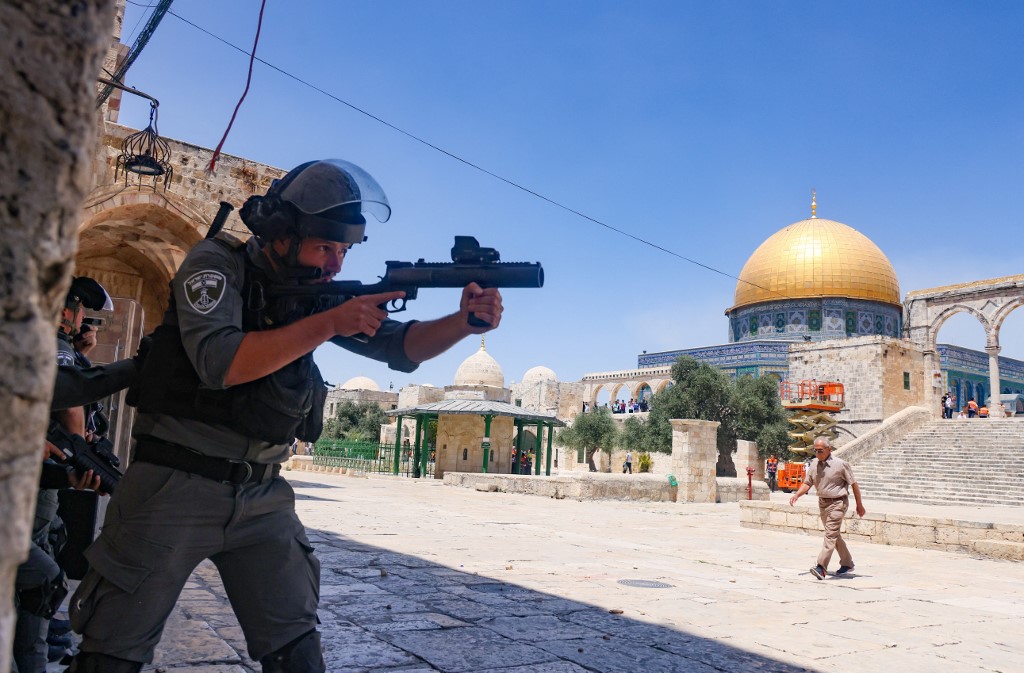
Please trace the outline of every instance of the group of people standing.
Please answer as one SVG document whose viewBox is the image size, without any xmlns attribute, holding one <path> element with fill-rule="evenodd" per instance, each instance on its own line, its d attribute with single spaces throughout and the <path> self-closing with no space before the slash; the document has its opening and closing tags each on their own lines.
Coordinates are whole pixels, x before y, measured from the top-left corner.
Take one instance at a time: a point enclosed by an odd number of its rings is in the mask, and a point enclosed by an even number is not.
<svg viewBox="0 0 1024 673">
<path fill-rule="evenodd" d="M 988 418 L 990 414 L 988 407 L 983 405 L 979 406 L 972 396 L 965 406 L 961 409 L 956 417 L 958 419 L 973 418 Z M 945 393 L 941 400 L 940 405 L 943 418 L 950 419 L 954 418 L 953 413 L 956 408 L 956 399 L 954 395 L 950 393 Z"/>
<path fill-rule="evenodd" d="M 598 408 L 603 409 L 610 409 L 613 414 L 624 413 L 632 413 L 647 412 L 651 409 L 647 398 L 641 398 L 639 399 L 631 399 L 627 401 L 621 400 L 614 400 L 609 404 L 599 405 Z M 582 405 L 583 414 L 591 411 L 592 407 L 590 403 L 585 401 Z"/>
<path fill-rule="evenodd" d="M 628 402 L 621 400 L 616 400 L 612 402 L 612 413 L 636 413 L 649 411 L 649 405 L 646 398 L 635 400 L 631 398 Z"/>
</svg>

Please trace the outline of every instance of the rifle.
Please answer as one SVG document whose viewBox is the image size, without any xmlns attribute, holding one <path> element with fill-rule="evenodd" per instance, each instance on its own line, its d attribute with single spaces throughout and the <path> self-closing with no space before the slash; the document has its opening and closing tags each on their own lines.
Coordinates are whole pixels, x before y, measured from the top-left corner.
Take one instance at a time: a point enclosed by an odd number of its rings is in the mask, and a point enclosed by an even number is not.
<svg viewBox="0 0 1024 673">
<path fill-rule="evenodd" d="M 387 261 L 385 273 L 377 283 L 367 284 L 357 281 L 333 281 L 319 284 L 259 286 L 252 288 L 257 295 L 249 298 L 259 309 L 272 305 L 284 315 L 290 315 L 297 311 L 309 315 L 331 309 L 354 297 L 403 290 L 406 297 L 393 300 L 384 308 L 390 312 L 404 312 L 406 302 L 417 298 L 418 288 L 462 288 L 474 281 L 484 288 L 539 288 L 543 286 L 544 274 L 540 263 L 516 262 L 501 262 L 499 252 L 493 248 L 482 248 L 473 236 L 456 236 L 451 252 L 452 262 L 427 262 L 421 258 L 418 262 Z M 468 323 L 479 328 L 489 325 L 471 314 Z"/>
<path fill-rule="evenodd" d="M 113 446 L 110 441 L 102 437 L 90 444 L 82 436 L 68 432 L 64 427 L 52 421 L 46 438 L 59 449 L 68 463 L 81 475 L 92 469 L 93 474 L 100 477 L 100 491 L 109 494 L 113 493 L 123 474 L 119 467 L 120 461 L 113 451 Z"/>
</svg>

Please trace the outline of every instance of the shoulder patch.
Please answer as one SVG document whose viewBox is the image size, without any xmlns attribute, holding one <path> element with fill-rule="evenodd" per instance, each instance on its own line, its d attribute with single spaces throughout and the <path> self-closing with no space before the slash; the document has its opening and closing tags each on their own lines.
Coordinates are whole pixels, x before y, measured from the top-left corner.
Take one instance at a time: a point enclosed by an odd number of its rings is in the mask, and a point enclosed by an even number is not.
<svg viewBox="0 0 1024 673">
<path fill-rule="evenodd" d="M 194 274 L 184 281 L 184 287 L 185 295 L 190 306 L 199 313 L 206 314 L 218 305 L 222 298 L 226 287 L 226 279 L 223 273 L 215 270 L 204 270 Z"/>
<path fill-rule="evenodd" d="M 235 249 L 245 245 L 246 241 L 236 236 L 229 232 L 221 231 L 215 236 L 215 240 L 219 241 L 228 245 L 230 248 Z"/>
</svg>

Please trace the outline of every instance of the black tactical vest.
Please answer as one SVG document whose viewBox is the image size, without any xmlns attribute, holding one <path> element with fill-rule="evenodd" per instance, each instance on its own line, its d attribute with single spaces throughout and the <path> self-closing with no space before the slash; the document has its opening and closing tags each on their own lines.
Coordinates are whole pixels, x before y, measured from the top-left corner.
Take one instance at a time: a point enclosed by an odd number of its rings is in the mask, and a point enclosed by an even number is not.
<svg viewBox="0 0 1024 673">
<path fill-rule="evenodd" d="M 247 437 L 276 444 L 289 444 L 296 438 L 305 441 L 317 441 L 323 429 L 323 410 L 328 390 L 310 352 L 263 378 L 224 389 L 214 390 L 203 386 L 183 346 L 179 326 L 165 322 L 151 334 L 152 342 L 142 367 L 137 385 L 129 391 L 127 401 L 143 413 L 162 414 L 226 426 Z M 250 331 L 282 326 L 294 321 L 300 316 L 283 317 L 268 315 L 259 290 L 272 281 L 248 259 L 244 246 L 236 247 L 219 239 L 212 239 L 244 258 L 245 277 L 243 289 L 243 329 Z M 174 312 L 175 300 L 172 290 L 169 313 Z"/>
</svg>

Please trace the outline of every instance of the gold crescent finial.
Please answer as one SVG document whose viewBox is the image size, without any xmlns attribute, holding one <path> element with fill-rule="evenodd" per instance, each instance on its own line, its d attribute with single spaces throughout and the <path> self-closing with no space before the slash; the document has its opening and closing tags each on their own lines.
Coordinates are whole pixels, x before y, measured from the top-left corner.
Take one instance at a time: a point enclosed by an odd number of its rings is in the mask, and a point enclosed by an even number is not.
<svg viewBox="0 0 1024 673">
<path fill-rule="evenodd" d="M 481 345 L 480 350 L 485 351 L 485 338 L 482 334 L 481 336 Z"/>
<path fill-rule="evenodd" d="M 811 218 L 814 219 L 816 218 L 816 190 L 812 187 L 812 198 L 811 209 L 812 211 Z"/>
</svg>

